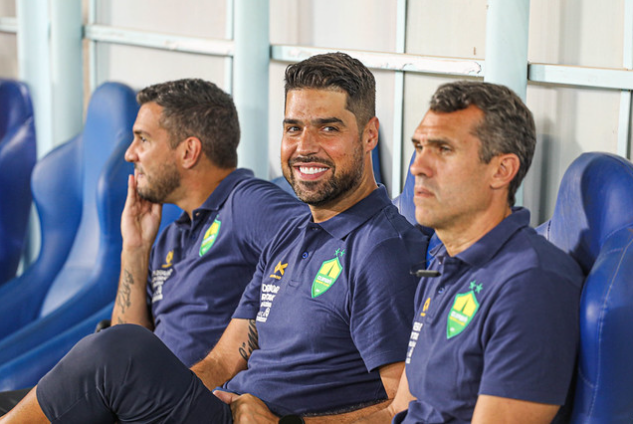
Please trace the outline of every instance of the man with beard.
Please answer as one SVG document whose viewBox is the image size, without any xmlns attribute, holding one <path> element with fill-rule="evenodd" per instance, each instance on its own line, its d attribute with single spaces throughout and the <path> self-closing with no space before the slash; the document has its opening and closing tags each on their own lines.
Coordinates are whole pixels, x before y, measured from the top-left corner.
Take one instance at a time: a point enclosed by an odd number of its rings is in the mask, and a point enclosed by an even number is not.
<svg viewBox="0 0 633 424">
<path fill-rule="evenodd" d="M 410 274 L 411 267 L 424 259 L 427 239 L 397 212 L 383 187 L 376 186 L 371 165 L 371 151 L 377 144 L 379 122 L 375 115 L 375 83 L 372 73 L 358 61 L 340 53 L 316 56 L 286 68 L 286 102 L 281 157 L 284 174 L 300 198 L 310 205 L 311 216 L 293 219 L 264 250 L 255 274 L 219 343 L 205 359 L 188 370 L 149 332 L 137 326 L 120 325 L 82 340 L 6 418 L 6 422 L 115 422 L 184 422 L 191 423 L 272 422 L 317 422 L 347 423 L 383 407 L 395 393 L 404 364 L 409 326 L 413 316 L 412 300 L 418 280 Z M 211 391 L 223 384 L 217 398 Z"/>
<path fill-rule="evenodd" d="M 129 177 L 127 201 L 123 212 L 121 228 L 123 239 L 121 276 L 111 324 L 133 323 L 141 325 L 153 331 L 176 355 L 185 365 L 190 366 L 204 358 L 218 341 L 227 325 L 244 289 L 252 277 L 262 249 L 290 217 L 308 212 L 304 205 L 269 182 L 254 178 L 250 170 L 236 168 L 240 131 L 237 112 L 231 97 L 212 83 L 198 79 L 183 79 L 149 86 L 138 93 L 137 100 L 141 106 L 133 128 L 134 138 L 124 157 L 134 164 L 135 174 Z M 162 233 L 152 249 L 160 222 L 162 203 L 173 203 L 185 212 Z"/>
</svg>

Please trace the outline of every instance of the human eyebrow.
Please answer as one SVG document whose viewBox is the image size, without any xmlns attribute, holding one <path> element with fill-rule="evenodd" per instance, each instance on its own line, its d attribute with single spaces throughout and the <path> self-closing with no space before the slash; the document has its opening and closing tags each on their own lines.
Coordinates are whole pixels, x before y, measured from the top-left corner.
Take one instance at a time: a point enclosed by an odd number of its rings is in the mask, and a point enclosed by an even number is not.
<svg viewBox="0 0 633 424">
<path fill-rule="evenodd" d="M 136 129 L 137 130 L 133 130 L 133 134 L 140 137 L 142 136 L 146 137 L 150 135 L 145 131 Z"/>
<path fill-rule="evenodd" d="M 437 146 L 438 145 L 447 145 L 452 146 L 453 144 L 450 139 L 442 138 L 426 138 L 428 139 L 424 139 L 424 143 L 427 145 Z M 412 136 L 411 141 L 414 144 L 422 143 L 422 139 L 417 138 Z"/>
<path fill-rule="evenodd" d="M 327 125 L 332 124 L 338 124 L 342 126 L 345 126 L 344 122 L 340 119 L 335 117 L 331 117 L 327 118 L 323 118 L 315 119 L 313 122 L 314 125 L 319 126 Z"/>
</svg>

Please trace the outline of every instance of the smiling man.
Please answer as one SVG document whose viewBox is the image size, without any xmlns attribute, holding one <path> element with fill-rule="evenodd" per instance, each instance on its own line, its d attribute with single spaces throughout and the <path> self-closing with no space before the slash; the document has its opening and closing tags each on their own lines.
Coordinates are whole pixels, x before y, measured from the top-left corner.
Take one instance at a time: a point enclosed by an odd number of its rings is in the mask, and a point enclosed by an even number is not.
<svg viewBox="0 0 633 424">
<path fill-rule="evenodd" d="M 137 326 L 121 325 L 83 339 L 6 418 L 7 422 L 123 422 L 243 423 L 280 422 L 349 422 L 386 406 L 386 400 L 393 398 L 403 369 L 417 279 L 410 274 L 411 267 L 424 259 L 427 239 L 400 215 L 384 189 L 375 183 L 371 163 L 371 151 L 377 144 L 379 123 L 375 115 L 375 83 L 372 73 L 358 61 L 342 53 L 315 56 L 286 69 L 286 103 L 281 156 L 284 174 L 300 198 L 310 206 L 311 215 L 290 220 L 263 252 L 257 269 L 220 341 L 207 357 L 189 370 L 151 333 Z M 222 384 L 216 396 L 211 391 Z"/>
<path fill-rule="evenodd" d="M 438 276 L 422 278 L 415 297 L 416 309 L 404 373 L 396 396 L 391 405 L 361 422 L 390 422 L 394 416 L 393 423 L 550 423 L 566 399 L 574 367 L 578 338 L 578 305 L 583 276 L 576 262 L 529 228 L 529 212 L 523 208 L 513 208 L 516 191 L 529 168 L 535 148 L 535 126 L 531 113 L 519 98 L 506 87 L 481 82 L 461 81 L 440 86 L 432 98 L 430 109 L 412 136 L 417 158 L 410 167 L 415 180 L 416 221 L 435 230 L 439 243 L 431 251 L 433 259 L 429 266 Z"/>
</svg>

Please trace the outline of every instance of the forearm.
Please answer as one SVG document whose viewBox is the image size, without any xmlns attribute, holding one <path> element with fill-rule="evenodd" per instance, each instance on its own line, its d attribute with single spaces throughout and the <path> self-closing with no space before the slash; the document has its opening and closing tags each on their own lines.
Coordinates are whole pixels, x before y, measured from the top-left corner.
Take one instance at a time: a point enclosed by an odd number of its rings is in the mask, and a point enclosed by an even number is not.
<svg viewBox="0 0 633 424">
<path fill-rule="evenodd" d="M 232 378 L 239 372 L 246 369 L 249 357 L 253 351 L 258 348 L 257 342 L 258 338 L 255 320 L 236 319 L 232 319 L 220 340 L 211 352 L 201 361 L 190 368 L 201 380 L 209 390 L 213 390 Z"/>
<path fill-rule="evenodd" d="M 128 323 L 137 324 L 153 330 L 153 321 L 147 306 L 147 277 L 149 258 L 149 251 L 128 251 L 124 248 L 122 255 L 120 279 L 111 321 L 112 325 Z"/>
<path fill-rule="evenodd" d="M 393 418 L 396 414 L 388 405 L 379 410 L 372 413 L 359 418 L 356 422 L 355 420 L 354 423 L 379 424 L 384 424 L 391 423 Z"/>
</svg>

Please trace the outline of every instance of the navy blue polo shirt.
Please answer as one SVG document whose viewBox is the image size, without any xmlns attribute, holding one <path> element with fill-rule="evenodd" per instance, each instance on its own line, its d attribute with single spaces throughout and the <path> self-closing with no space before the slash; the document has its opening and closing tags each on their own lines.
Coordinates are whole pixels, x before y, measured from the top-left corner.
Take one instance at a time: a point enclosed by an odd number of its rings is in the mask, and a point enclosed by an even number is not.
<svg viewBox="0 0 633 424">
<path fill-rule="evenodd" d="M 310 214 L 307 206 L 269 182 L 255 178 L 250 170 L 238 169 L 226 177 L 200 207 L 193 211 L 193 220 L 185 213 L 162 232 L 152 251 L 148 277 L 148 297 L 155 326 L 155 333 L 188 367 L 205 357 L 219 339 L 228 323 L 244 289 L 252 277 L 264 246 L 281 230 L 293 216 Z"/>
<path fill-rule="evenodd" d="M 275 413 L 336 413 L 345 409 L 369 404 L 387 398 L 377 368 L 387 364 L 404 361 L 411 320 L 413 315 L 413 298 L 418 280 L 409 273 L 412 265 L 423 261 L 426 250 L 426 237 L 406 221 L 392 204 L 384 188 L 380 187 L 351 208 L 318 225 L 309 218 L 296 219 L 296 225 L 290 225 L 264 250 L 256 272 L 235 313 L 233 318 L 256 319 L 260 348 L 254 351 L 248 362 L 248 369 L 239 373 L 225 385 L 226 389 L 238 393 L 251 393 L 264 401 Z"/>
<path fill-rule="evenodd" d="M 470 422 L 477 399 L 480 394 L 551 404 L 564 404 L 574 367 L 578 340 L 578 307 L 583 274 L 573 259 L 551 244 L 529 227 L 529 211 L 517 207 L 511 215 L 469 248 L 454 257 L 449 256 L 442 243 L 431 252 L 434 256 L 429 268 L 440 272 L 442 276 L 422 279 L 416 294 L 416 313 L 410 338 L 406 369 L 410 392 L 417 400 L 410 402 L 408 411 L 398 415 L 393 421 L 407 423 Z"/>
</svg>

